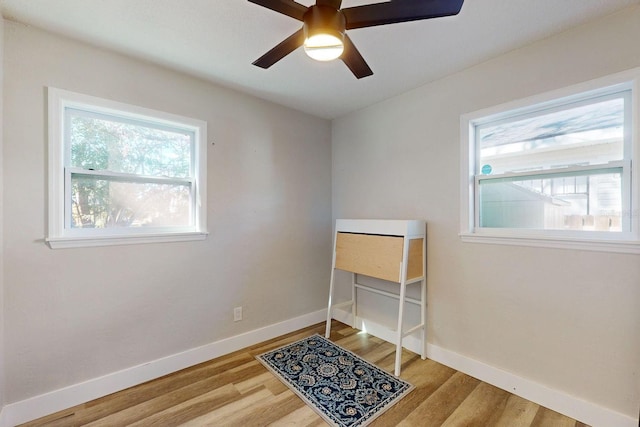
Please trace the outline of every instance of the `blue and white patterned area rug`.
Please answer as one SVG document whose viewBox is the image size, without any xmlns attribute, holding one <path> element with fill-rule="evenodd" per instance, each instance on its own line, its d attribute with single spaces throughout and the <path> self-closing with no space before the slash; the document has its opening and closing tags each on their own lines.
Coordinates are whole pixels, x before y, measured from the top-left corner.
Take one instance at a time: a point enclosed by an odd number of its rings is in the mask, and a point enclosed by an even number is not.
<svg viewBox="0 0 640 427">
<path fill-rule="evenodd" d="M 343 427 L 360 427 L 366 425 L 393 405 L 414 388 L 411 384 L 386 372 L 349 351 L 317 334 L 258 356 L 257 359 L 298 395 L 331 425 Z"/>
</svg>

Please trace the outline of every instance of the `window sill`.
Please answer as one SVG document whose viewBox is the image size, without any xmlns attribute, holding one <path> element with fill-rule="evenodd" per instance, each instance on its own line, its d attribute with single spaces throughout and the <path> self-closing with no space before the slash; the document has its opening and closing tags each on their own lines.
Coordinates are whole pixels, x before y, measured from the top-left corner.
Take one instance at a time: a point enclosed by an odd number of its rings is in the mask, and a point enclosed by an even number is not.
<svg viewBox="0 0 640 427">
<path fill-rule="evenodd" d="M 587 239 L 569 239 L 555 238 L 512 236 L 494 236 L 469 233 L 461 233 L 459 236 L 463 242 L 473 243 L 496 244 L 516 246 L 542 247 L 546 248 L 567 249 L 631 254 L 640 254 L 640 241 L 589 240 Z"/>
<path fill-rule="evenodd" d="M 165 243 L 204 240 L 208 234 L 207 232 L 186 232 L 184 233 L 173 233 L 140 235 L 106 236 L 76 237 L 58 237 L 45 239 L 48 245 L 51 249 L 63 249 L 85 247 L 112 246 L 119 245 L 141 244 L 154 243 Z"/>
</svg>

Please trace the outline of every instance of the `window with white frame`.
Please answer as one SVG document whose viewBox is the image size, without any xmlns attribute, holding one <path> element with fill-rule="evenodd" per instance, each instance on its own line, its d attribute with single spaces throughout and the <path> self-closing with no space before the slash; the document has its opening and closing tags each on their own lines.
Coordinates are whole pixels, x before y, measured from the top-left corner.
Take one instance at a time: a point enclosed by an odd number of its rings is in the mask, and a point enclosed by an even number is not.
<svg viewBox="0 0 640 427">
<path fill-rule="evenodd" d="M 206 235 L 206 122 L 53 88 L 49 88 L 49 227 L 47 241 L 52 248 L 204 239 Z"/>
<path fill-rule="evenodd" d="M 637 131 L 634 127 L 638 104 L 636 71 L 530 99 L 466 115 L 461 118 L 463 165 L 461 235 L 463 240 L 526 245 L 567 247 L 638 252 L 638 184 L 632 173 L 633 158 L 637 153 Z"/>
</svg>

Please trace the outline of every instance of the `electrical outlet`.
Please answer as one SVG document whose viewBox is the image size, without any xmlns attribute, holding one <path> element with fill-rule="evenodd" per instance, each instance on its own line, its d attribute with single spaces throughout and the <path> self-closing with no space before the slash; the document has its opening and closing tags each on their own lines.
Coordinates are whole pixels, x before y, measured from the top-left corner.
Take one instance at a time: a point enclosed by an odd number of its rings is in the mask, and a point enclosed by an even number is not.
<svg viewBox="0 0 640 427">
<path fill-rule="evenodd" d="M 233 311 L 234 321 L 241 321 L 242 319 L 242 308 L 241 306 L 239 307 L 235 307 Z"/>
</svg>

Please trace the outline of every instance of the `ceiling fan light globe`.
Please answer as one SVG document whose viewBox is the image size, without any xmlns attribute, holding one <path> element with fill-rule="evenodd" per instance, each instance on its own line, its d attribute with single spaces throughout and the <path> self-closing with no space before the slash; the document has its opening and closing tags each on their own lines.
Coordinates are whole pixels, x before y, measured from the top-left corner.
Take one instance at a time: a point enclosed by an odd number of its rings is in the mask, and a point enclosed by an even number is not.
<svg viewBox="0 0 640 427">
<path fill-rule="evenodd" d="M 344 45 L 342 39 L 330 34 L 317 34 L 307 38 L 304 43 L 304 49 L 306 54 L 311 58 L 318 61 L 331 61 L 340 57 L 344 50 Z"/>
</svg>

